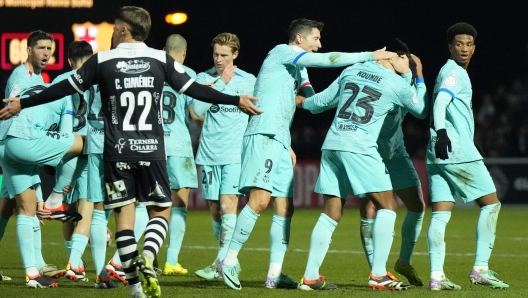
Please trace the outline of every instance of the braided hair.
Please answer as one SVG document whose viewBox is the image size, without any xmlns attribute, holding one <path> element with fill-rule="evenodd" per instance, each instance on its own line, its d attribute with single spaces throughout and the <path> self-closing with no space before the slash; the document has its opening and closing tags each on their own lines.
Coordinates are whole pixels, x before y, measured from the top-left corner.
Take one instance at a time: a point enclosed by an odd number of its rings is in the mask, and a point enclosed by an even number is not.
<svg viewBox="0 0 528 298">
<path fill-rule="evenodd" d="M 409 66 L 411 70 L 412 73 L 411 86 L 414 86 L 417 78 L 417 65 L 413 58 L 412 57 L 409 49 L 407 45 L 402 41 L 398 38 L 396 38 L 399 44 L 403 47 L 405 51 L 396 51 L 397 56 L 402 56 L 404 55 L 408 57 L 409 62 Z"/>
</svg>

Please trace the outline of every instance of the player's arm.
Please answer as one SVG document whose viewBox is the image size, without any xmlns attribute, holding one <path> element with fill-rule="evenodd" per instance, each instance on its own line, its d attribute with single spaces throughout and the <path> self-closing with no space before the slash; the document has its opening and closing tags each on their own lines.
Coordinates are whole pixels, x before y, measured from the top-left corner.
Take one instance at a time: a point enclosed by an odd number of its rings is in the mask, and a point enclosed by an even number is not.
<svg viewBox="0 0 528 298">
<path fill-rule="evenodd" d="M 193 103 L 191 108 L 190 109 L 196 117 L 203 117 L 203 115 L 207 112 L 212 104 L 210 103 L 205 103 L 205 102 L 194 99 L 193 98 Z M 216 82 L 208 82 L 208 75 L 205 73 L 199 73 L 196 78 L 196 82 L 212 88 L 216 88 Z M 220 92 L 225 89 L 225 84 L 220 88 L 214 90 L 216 90 Z M 202 125 L 203 123 L 203 118 L 202 119 Z"/>
<path fill-rule="evenodd" d="M 339 77 L 327 88 L 323 91 L 312 96 L 308 98 L 302 102 L 302 107 L 305 109 L 310 111 L 315 114 L 337 107 L 339 100 Z"/>
<path fill-rule="evenodd" d="M 351 65 L 356 63 L 375 60 L 389 59 L 397 55 L 392 52 L 387 52 L 384 47 L 383 49 L 372 52 L 350 53 L 341 52 L 319 53 L 313 53 L 303 52 L 296 56 L 291 63 L 298 66 L 305 67 L 319 67 L 323 68 L 340 67 Z"/>
<path fill-rule="evenodd" d="M 446 115 L 446 111 L 447 107 L 452 100 L 452 96 L 447 92 L 440 91 L 437 95 L 434 102 L 433 109 L 433 121 L 435 131 L 436 129 L 437 138 L 435 146 L 435 151 L 436 157 L 444 160 L 448 158 L 448 151 L 451 152 L 451 142 L 447 134 L 445 123 Z"/>
<path fill-rule="evenodd" d="M 9 104 L 0 111 L 0 119 L 7 119 L 17 114 L 21 109 L 39 105 L 51 102 L 72 94 L 76 92 L 82 93 L 91 86 L 94 80 L 98 65 L 97 64 L 97 54 L 89 58 L 78 71 L 69 78 L 51 86 L 45 90 L 33 96 L 21 100 L 18 98 L 12 98 L 4 99 L 3 101 Z"/>
<path fill-rule="evenodd" d="M 59 128 L 60 132 L 71 133 L 73 133 L 73 126 L 75 113 L 73 109 L 73 105 L 72 96 L 67 96 L 64 100 L 64 105 L 62 110 L 60 122 L 60 126 Z"/>
<path fill-rule="evenodd" d="M 179 93 L 183 93 L 195 99 L 210 103 L 234 105 L 239 107 L 243 112 L 253 116 L 263 112 L 257 108 L 252 104 L 251 100 L 258 100 L 257 98 L 248 95 L 236 96 L 227 95 L 217 91 L 209 87 L 197 83 L 182 71 L 182 67 L 168 55 L 167 56 L 166 82 L 175 90 Z M 1 110 L 0 112 L 0 118 L 1 116 Z"/>
</svg>

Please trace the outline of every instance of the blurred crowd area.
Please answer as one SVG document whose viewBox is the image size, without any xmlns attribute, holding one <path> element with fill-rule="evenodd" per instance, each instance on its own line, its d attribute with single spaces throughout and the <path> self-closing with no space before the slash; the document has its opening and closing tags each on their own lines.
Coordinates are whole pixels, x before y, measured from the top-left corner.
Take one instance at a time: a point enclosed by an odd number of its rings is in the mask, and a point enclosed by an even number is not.
<svg viewBox="0 0 528 298">
<path fill-rule="evenodd" d="M 483 150 L 486 157 L 528 157 L 528 82 L 520 79 L 514 81 L 509 85 L 498 85 L 493 93 L 473 97 L 473 110 L 475 121 L 475 141 Z M 295 151 L 298 159 L 312 159 L 319 160 L 321 155 L 320 150 L 326 134 L 334 116 L 335 110 L 329 111 L 319 115 L 312 115 L 306 111 L 302 111 L 298 109 L 295 116 L 291 130 L 292 142 L 292 147 Z M 404 122 L 403 127 L 406 149 L 413 159 L 425 159 L 426 148 L 429 135 L 429 119 L 419 120 L 409 115 Z M 195 124 L 190 125 L 195 151 L 198 145 L 200 130 Z"/>
</svg>

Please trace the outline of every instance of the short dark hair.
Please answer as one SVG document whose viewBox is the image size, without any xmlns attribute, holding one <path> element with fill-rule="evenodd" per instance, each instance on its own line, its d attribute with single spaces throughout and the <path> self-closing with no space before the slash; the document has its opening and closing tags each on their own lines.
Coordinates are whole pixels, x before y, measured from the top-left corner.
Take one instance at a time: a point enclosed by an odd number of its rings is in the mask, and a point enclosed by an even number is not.
<svg viewBox="0 0 528 298">
<path fill-rule="evenodd" d="M 131 33 L 133 39 L 137 41 L 143 41 L 147 39 L 151 26 L 151 20 L 150 15 L 148 11 L 140 7 L 130 6 L 125 6 L 118 9 L 118 10 L 115 16 L 115 20 L 119 20 L 127 24 Z"/>
<path fill-rule="evenodd" d="M 68 58 L 74 61 L 93 55 L 93 51 L 92 47 L 88 42 L 84 41 L 74 41 L 69 45 L 68 50 Z"/>
<path fill-rule="evenodd" d="M 303 18 L 292 21 L 288 30 L 289 42 L 291 42 L 295 41 L 296 37 L 299 33 L 303 35 L 311 33 L 312 29 L 317 28 L 321 32 L 324 25 L 324 23 L 323 22 L 315 21 Z"/>
<path fill-rule="evenodd" d="M 54 38 L 49 34 L 41 30 L 35 30 L 29 34 L 27 41 L 27 46 L 30 47 L 34 47 L 40 39 L 41 40 L 49 40 L 53 42 L 54 40 Z"/>
<path fill-rule="evenodd" d="M 412 76 L 411 82 L 411 86 L 415 85 L 417 76 L 417 65 L 413 58 L 412 57 L 409 49 L 406 43 L 405 43 L 401 40 L 398 38 L 396 38 L 397 42 L 403 47 L 405 51 L 396 51 L 397 56 L 403 56 L 403 55 L 407 56 L 407 57 L 409 61 L 409 66 L 411 70 Z"/>
<path fill-rule="evenodd" d="M 464 22 L 460 22 L 455 24 L 448 28 L 447 33 L 447 41 L 449 45 L 453 42 L 456 35 L 465 34 L 469 35 L 473 37 L 474 41 L 476 41 L 477 33 L 476 29 L 470 24 Z"/>
</svg>

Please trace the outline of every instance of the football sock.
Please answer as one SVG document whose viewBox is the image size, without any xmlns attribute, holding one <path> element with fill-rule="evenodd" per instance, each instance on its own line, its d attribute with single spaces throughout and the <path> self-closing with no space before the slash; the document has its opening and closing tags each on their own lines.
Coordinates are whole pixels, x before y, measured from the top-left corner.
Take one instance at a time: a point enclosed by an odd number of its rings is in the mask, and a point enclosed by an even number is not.
<svg viewBox="0 0 528 298">
<path fill-rule="evenodd" d="M 68 253 L 68 257 L 71 254 L 72 242 L 71 240 L 64 240 L 65 248 L 66 246 Z"/>
<path fill-rule="evenodd" d="M 84 236 L 86 235 L 78 234 L 74 233 L 72 236 L 72 246 L 70 256 L 69 258 L 69 262 L 73 268 L 79 268 L 83 266 L 82 260 L 81 259 L 85 249 L 88 242 L 88 237 Z M 106 239 L 106 229 L 105 231 L 105 241 Z"/>
<path fill-rule="evenodd" d="M 322 264 L 331 242 L 332 235 L 338 223 L 322 212 L 312 232 L 310 240 L 310 245 L 307 264 L 304 276 L 307 280 L 314 280 L 319 278 L 319 269 Z"/>
<path fill-rule="evenodd" d="M 133 259 L 138 256 L 137 245 L 134 235 L 134 231 L 130 230 L 123 230 L 115 233 L 117 247 L 121 261 L 126 277 L 127 282 L 131 285 L 139 284 L 139 275 L 136 267 L 132 265 Z"/>
<path fill-rule="evenodd" d="M 475 270 L 479 272 L 487 270 L 488 262 L 494 245 L 498 215 L 500 211 L 501 206 L 500 202 L 495 204 L 488 205 L 481 207 L 480 213 L 477 225 L 476 234 L 477 243 L 476 246 L 476 255 L 474 265 L 480 271 Z M 483 266 L 487 268 L 481 267 Z"/>
<path fill-rule="evenodd" d="M 46 264 L 43 258 L 42 251 L 42 246 L 41 233 L 40 222 L 36 215 L 34 216 L 33 217 L 33 242 L 35 258 L 35 264 L 37 268 L 40 268 L 46 265 Z"/>
<path fill-rule="evenodd" d="M 430 265 L 431 272 L 439 272 L 443 274 L 443 267 L 445 258 L 446 246 L 444 239 L 445 235 L 446 226 L 450 219 L 451 215 L 451 211 L 433 211 L 431 220 L 427 236 L 427 240 L 429 253 Z"/>
<path fill-rule="evenodd" d="M 151 219 L 148 223 L 145 232 L 144 242 L 143 255 L 149 259 L 152 264 L 157 255 L 157 254 L 165 239 L 168 228 L 168 222 L 164 217 L 158 216 Z"/>
<path fill-rule="evenodd" d="M 221 224 L 221 228 L 219 234 L 218 249 L 218 253 L 216 258 L 215 263 L 219 262 L 225 258 L 233 235 L 237 219 L 236 214 L 225 214 L 220 218 L 222 219 Z"/>
<path fill-rule="evenodd" d="M 229 245 L 229 248 L 226 257 L 223 261 L 223 265 L 236 265 L 237 261 L 237 257 L 238 253 L 243 245 L 248 239 L 259 216 L 259 214 L 255 213 L 247 204 L 242 210 L 237 218 L 237 219 L 232 239 Z"/>
<path fill-rule="evenodd" d="M 178 262 L 178 257 L 181 247 L 186 228 L 187 211 L 187 207 L 173 207 L 171 211 L 171 215 L 169 229 L 169 245 L 167 251 L 166 260 L 171 266 L 175 266 Z"/>
<path fill-rule="evenodd" d="M 90 245 L 94 263 L 96 275 L 100 274 L 102 278 L 107 276 L 105 268 L 106 243 L 107 233 L 107 227 L 108 221 L 105 214 L 105 211 L 94 209 L 93 216 L 90 228 Z"/>
<path fill-rule="evenodd" d="M 18 215 L 16 223 L 16 229 L 17 241 L 23 263 L 26 270 L 26 274 L 33 276 L 37 275 L 38 271 L 36 268 L 35 260 L 34 243 L 33 245 L 34 238 L 33 234 L 34 220 L 34 216 Z"/>
<path fill-rule="evenodd" d="M 401 232 L 402 240 L 399 258 L 399 263 L 410 263 L 413 251 L 418 238 L 421 231 L 424 213 L 425 212 L 417 212 L 407 211 L 406 216 L 403 223 Z"/>
<path fill-rule="evenodd" d="M 373 246 L 372 235 L 373 227 L 375 220 L 376 219 L 362 218 L 364 217 L 360 218 L 360 232 L 361 240 L 367 261 L 370 269 L 372 269 L 373 253 Z"/>
<path fill-rule="evenodd" d="M 377 211 L 377 215 L 373 227 L 373 232 L 372 236 L 373 244 L 373 252 L 372 275 L 377 276 L 384 276 L 387 274 L 386 265 L 390 252 L 394 236 L 394 226 L 396 217 L 396 213 L 394 211 L 387 209 L 381 209 Z"/>
<path fill-rule="evenodd" d="M 291 219 L 279 216 L 274 214 L 272 219 L 272 223 L 270 229 L 270 264 L 268 273 L 268 277 L 276 279 L 280 276 L 283 262 L 285 254 L 289 244 L 290 234 Z"/>
</svg>

